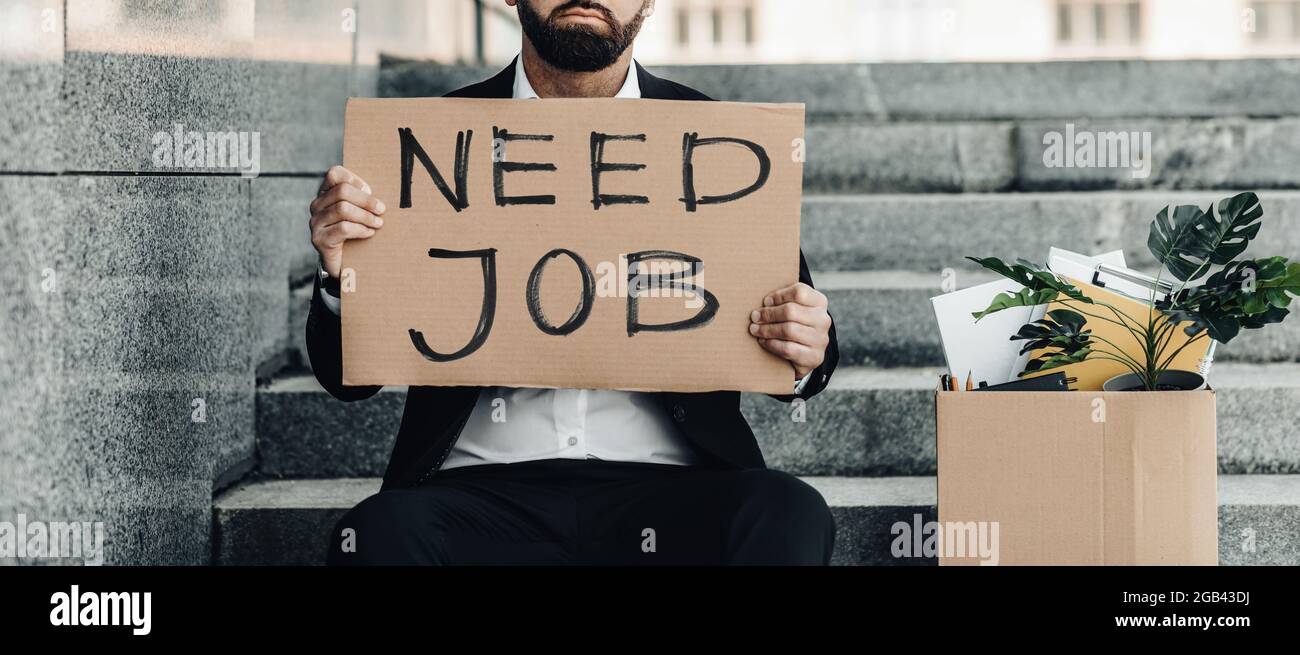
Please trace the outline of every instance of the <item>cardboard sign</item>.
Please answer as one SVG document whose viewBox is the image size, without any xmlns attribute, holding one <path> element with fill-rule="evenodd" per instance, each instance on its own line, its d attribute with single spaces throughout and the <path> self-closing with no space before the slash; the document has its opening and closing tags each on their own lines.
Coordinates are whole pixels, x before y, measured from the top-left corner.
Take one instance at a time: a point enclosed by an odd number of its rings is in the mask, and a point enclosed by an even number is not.
<svg viewBox="0 0 1300 655">
<path fill-rule="evenodd" d="M 763 350 L 749 333 L 750 314 L 768 293 L 797 282 L 803 148 L 803 106 L 617 99 L 531 100 L 439 99 L 350 99 L 347 106 L 344 166 L 363 178 L 387 207 L 382 228 L 374 237 L 345 244 L 342 275 L 343 383 L 350 385 L 384 384 L 582 388 L 685 391 L 736 390 L 789 394 L 795 378 L 789 363 Z"/>
</svg>

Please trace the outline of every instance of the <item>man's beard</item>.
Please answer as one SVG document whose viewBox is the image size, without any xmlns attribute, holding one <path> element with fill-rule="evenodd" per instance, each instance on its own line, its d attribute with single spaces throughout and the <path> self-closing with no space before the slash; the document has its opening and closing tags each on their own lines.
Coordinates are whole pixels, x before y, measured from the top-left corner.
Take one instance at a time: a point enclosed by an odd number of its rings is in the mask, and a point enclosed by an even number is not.
<svg viewBox="0 0 1300 655">
<path fill-rule="evenodd" d="M 574 72 L 592 72 L 604 69 L 613 64 L 632 43 L 639 31 L 644 19 L 641 11 L 626 25 L 620 25 L 610 11 L 602 5 L 585 0 L 572 0 L 556 8 L 549 18 L 544 19 L 532 8 L 530 0 L 518 0 L 517 9 L 523 31 L 535 48 L 544 62 L 558 69 Z M 581 8 L 598 12 L 605 16 L 611 30 L 611 34 L 602 34 L 585 25 L 560 27 L 554 24 L 554 18 L 563 12 L 574 8 Z"/>
</svg>

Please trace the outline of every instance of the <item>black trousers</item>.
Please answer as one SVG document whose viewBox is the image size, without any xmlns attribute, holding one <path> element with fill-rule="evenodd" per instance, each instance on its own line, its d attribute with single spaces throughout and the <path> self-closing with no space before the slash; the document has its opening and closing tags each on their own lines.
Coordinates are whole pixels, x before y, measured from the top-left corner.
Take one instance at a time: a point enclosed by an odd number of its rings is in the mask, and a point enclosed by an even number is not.
<svg viewBox="0 0 1300 655">
<path fill-rule="evenodd" d="M 511 464 L 490 464 L 441 471 L 422 486 L 378 492 L 343 515 L 330 536 L 328 563 L 334 565 L 532 565 L 571 564 L 612 565 L 828 565 L 834 543 L 835 525 L 825 500 L 814 488 L 790 474 L 766 469 L 732 470 L 652 464 L 555 459 Z"/>
</svg>

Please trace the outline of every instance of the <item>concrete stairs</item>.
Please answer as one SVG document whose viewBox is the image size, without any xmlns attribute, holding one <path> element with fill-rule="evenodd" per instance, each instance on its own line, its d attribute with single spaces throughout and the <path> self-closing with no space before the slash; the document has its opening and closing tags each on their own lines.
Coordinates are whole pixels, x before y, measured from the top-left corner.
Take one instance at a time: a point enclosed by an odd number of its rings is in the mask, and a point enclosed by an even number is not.
<svg viewBox="0 0 1300 655">
<path fill-rule="evenodd" d="M 830 388 L 806 404 L 804 416 L 795 415 L 791 406 L 747 393 L 741 406 L 762 447 L 769 465 L 802 476 L 914 476 L 935 474 L 933 393 L 940 368 L 843 367 L 834 375 Z M 284 378 L 258 391 L 259 469 L 266 476 L 284 478 L 381 476 L 397 431 L 406 394 L 404 388 L 387 388 L 377 396 L 361 403 L 341 404 L 326 394 L 310 375 Z M 1300 473 L 1300 444 L 1293 438 L 1298 427 L 1295 417 L 1276 409 L 1300 404 L 1300 364 L 1221 364 L 1214 371 L 1218 399 L 1219 461 L 1221 474 Z"/>
<path fill-rule="evenodd" d="M 1282 62 L 1120 62 L 956 65 L 924 64 L 672 68 L 657 71 L 721 99 L 807 102 L 809 120 L 802 244 L 818 285 L 830 298 L 842 348 L 841 367 L 828 390 L 808 403 L 801 421 L 786 404 L 747 394 L 742 408 L 757 434 L 770 466 L 804 476 L 831 504 L 840 528 L 836 564 L 927 564 L 890 555 L 893 524 L 935 518 L 933 390 L 943 361 L 928 300 L 949 276 L 962 288 L 991 279 L 963 258 L 967 255 L 1044 259 L 1051 245 L 1089 252 L 1124 248 L 1132 266 L 1152 265 L 1144 244 L 1148 222 L 1164 204 L 1207 204 L 1241 188 L 1259 190 L 1265 209 L 1264 231 L 1255 254 L 1300 256 L 1300 151 L 1279 146 L 1300 137 L 1300 83 L 1257 101 L 1247 90 L 1268 80 L 1300 78 Z M 288 370 L 256 392 L 257 473 L 214 501 L 214 561 L 220 564 L 312 564 L 322 562 L 326 531 L 343 511 L 376 490 L 397 429 L 406 391 L 393 387 L 362 403 L 336 403 L 302 370 Z M 1300 551 L 1300 318 L 1246 335 L 1221 350 L 1211 379 L 1218 393 L 1220 563 L 1225 564 L 1299 564 Z M 1122 169 L 1049 169 L 1042 164 L 1042 133 L 1062 129 L 1066 121 L 1094 128 L 1151 131 L 1155 155 L 1150 178 L 1133 179 Z M 490 71 L 409 64 L 383 71 L 381 95 L 435 95 Z M 302 362 L 301 332 L 310 287 L 292 293 L 290 348 Z"/>
<path fill-rule="evenodd" d="M 220 546 L 213 563 L 220 565 L 316 565 L 324 561 L 328 534 L 343 513 L 380 488 L 378 478 L 335 478 L 331 479 L 271 480 L 242 486 L 218 498 L 214 505 L 214 537 Z M 895 557 L 890 547 L 898 534 L 895 525 L 936 520 L 935 479 L 929 476 L 873 477 L 810 476 L 803 478 L 821 493 L 831 507 L 838 528 L 833 565 L 934 565 L 937 560 L 923 557 Z M 1226 475 L 1219 478 L 1219 557 L 1221 565 L 1293 565 L 1300 556 L 1300 542 L 1295 537 L 1295 526 L 1300 523 L 1300 475 Z"/>
</svg>

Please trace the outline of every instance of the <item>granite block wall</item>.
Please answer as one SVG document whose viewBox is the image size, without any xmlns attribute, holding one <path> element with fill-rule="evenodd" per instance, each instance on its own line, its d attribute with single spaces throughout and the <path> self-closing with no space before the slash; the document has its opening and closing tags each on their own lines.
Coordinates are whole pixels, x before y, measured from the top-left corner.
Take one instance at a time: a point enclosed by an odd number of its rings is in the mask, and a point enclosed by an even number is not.
<svg viewBox="0 0 1300 655">
<path fill-rule="evenodd" d="M 0 521 L 88 521 L 103 523 L 105 564 L 205 564 L 211 559 L 211 495 L 252 468 L 255 462 L 255 392 L 257 381 L 291 365 L 290 288 L 308 278 L 315 266 L 306 228 L 307 205 L 325 168 L 340 161 L 345 98 L 374 94 L 377 59 L 355 56 L 366 10 L 400 11 L 414 3 L 355 0 L 219 0 L 211 3 L 74 0 L 0 0 L 0 16 L 21 36 L 0 42 L 0 297 L 0 474 Z M 236 135 L 254 167 L 185 152 L 191 131 L 210 149 L 207 133 Z M 13 561 L 55 563 L 68 560 L 30 557 Z"/>
</svg>

